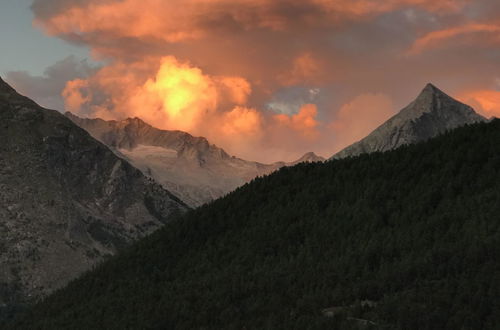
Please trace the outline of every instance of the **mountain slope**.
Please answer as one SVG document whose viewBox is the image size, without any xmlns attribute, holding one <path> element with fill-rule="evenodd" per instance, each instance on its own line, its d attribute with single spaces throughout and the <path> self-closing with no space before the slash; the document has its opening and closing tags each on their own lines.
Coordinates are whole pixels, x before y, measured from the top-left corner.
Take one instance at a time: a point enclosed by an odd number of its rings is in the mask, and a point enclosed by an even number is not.
<svg viewBox="0 0 500 330">
<path fill-rule="evenodd" d="M 0 308 L 35 300 L 61 286 L 105 257 L 114 254 L 116 250 L 158 228 L 175 214 L 186 210 L 185 204 L 146 177 L 141 172 L 113 154 L 110 150 L 62 115 L 56 111 L 43 109 L 27 98 L 22 96 L 0 79 L 0 167 Z"/>
<path fill-rule="evenodd" d="M 406 144 L 411 144 L 429 139 L 452 129 L 469 124 L 486 121 L 486 119 L 478 114 L 469 106 L 459 102 L 447 95 L 432 84 L 428 84 L 414 101 L 363 139 L 346 148 L 335 154 L 333 158 L 340 158 L 378 151 L 384 151 L 391 150 Z"/>
<path fill-rule="evenodd" d="M 375 153 L 323 163 L 309 163 L 283 168 L 267 177 L 257 179 L 219 200 L 190 212 L 180 221 L 175 221 L 50 297 L 21 317 L 13 328 L 22 329 L 127 329 L 353 329 L 366 327 L 385 329 L 495 329 L 500 323 L 500 203 L 500 119 L 457 129 L 424 143 L 404 147 L 385 153 Z"/>
<path fill-rule="evenodd" d="M 294 165 L 299 162 L 324 161 L 324 158 L 317 156 L 313 153 L 306 154 L 298 160 L 291 163 L 279 162 L 272 164 L 263 164 L 256 162 L 248 161 L 228 155 L 224 150 L 210 143 L 204 137 L 194 137 L 186 132 L 162 130 L 155 128 L 138 118 L 131 118 L 121 121 L 105 121 L 101 119 L 86 119 L 78 117 L 68 112 L 66 116 L 78 125 L 86 130 L 94 137 L 110 147 L 121 157 L 129 161 L 146 175 L 151 177 L 191 206 L 195 207 L 215 199 L 231 191 L 258 176 L 268 174 L 283 166 Z"/>
</svg>

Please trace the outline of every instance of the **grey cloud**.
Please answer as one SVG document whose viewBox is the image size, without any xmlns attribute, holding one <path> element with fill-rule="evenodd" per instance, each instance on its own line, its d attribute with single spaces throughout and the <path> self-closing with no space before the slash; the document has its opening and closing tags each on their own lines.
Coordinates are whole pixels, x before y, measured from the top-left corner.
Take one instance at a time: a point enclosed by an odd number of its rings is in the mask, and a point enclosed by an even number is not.
<svg viewBox="0 0 500 330">
<path fill-rule="evenodd" d="M 93 67 L 85 60 L 79 60 L 72 55 L 46 68 L 43 74 L 39 76 L 33 75 L 25 71 L 12 71 L 7 73 L 6 77 L 6 81 L 16 88 L 20 93 L 27 95 L 41 105 L 47 108 L 55 109 L 60 111 L 64 111 L 64 104 L 61 93 L 64 88 L 67 81 L 79 78 L 86 78 L 97 69 Z"/>
</svg>

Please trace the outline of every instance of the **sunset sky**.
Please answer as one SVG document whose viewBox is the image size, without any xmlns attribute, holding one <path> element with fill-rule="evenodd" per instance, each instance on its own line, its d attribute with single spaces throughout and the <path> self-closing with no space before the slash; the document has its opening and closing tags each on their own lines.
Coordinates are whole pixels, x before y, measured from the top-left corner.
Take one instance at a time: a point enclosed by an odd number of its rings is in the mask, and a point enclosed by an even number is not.
<svg viewBox="0 0 500 330">
<path fill-rule="evenodd" d="M 0 9 L 2 55 L 0 59 L 0 74 L 22 93 L 31 97 L 45 107 L 69 111 L 81 116 L 121 119 L 136 116 L 159 128 L 184 130 L 194 135 L 201 135 L 239 157 L 266 162 L 295 159 L 309 151 L 328 156 L 366 135 L 412 100 L 429 81 L 488 117 L 500 115 L 500 0 L 172 0 L 23 0 L 1 2 Z"/>
</svg>

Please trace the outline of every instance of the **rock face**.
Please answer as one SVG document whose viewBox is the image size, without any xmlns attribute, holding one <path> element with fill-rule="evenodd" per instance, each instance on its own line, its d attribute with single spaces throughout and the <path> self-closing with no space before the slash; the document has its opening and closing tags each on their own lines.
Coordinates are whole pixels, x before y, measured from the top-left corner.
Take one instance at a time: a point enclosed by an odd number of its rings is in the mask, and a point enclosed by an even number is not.
<svg viewBox="0 0 500 330">
<path fill-rule="evenodd" d="M 325 159 L 312 153 L 308 153 L 296 161 L 291 163 L 279 162 L 271 164 L 265 164 L 245 160 L 228 155 L 224 150 L 210 143 L 204 137 L 194 137 L 187 133 L 178 131 L 161 130 L 151 126 L 138 118 L 131 118 L 121 121 L 107 121 L 100 119 L 84 119 L 69 113 L 65 115 L 75 123 L 86 130 L 95 138 L 112 148 L 116 154 L 130 162 L 144 173 L 154 179 L 189 205 L 195 207 L 217 198 L 231 191 L 258 176 L 268 174 L 283 166 L 292 165 L 305 161 L 321 161 Z"/>
<path fill-rule="evenodd" d="M 0 309 L 19 304 L 35 300 L 60 287 L 105 257 L 114 254 L 117 250 L 130 242 L 152 232 L 175 215 L 188 209 L 184 203 L 140 172 L 57 111 L 43 109 L 26 97 L 22 96 L 0 79 Z"/>
<path fill-rule="evenodd" d="M 337 153 L 331 158 L 343 158 L 371 152 L 391 150 L 403 145 L 416 143 L 436 136 L 452 129 L 469 124 L 486 121 L 486 119 L 474 111 L 471 107 L 460 102 L 452 98 L 431 84 L 428 84 L 416 99 L 406 107 L 379 127 L 366 137 Z"/>
</svg>

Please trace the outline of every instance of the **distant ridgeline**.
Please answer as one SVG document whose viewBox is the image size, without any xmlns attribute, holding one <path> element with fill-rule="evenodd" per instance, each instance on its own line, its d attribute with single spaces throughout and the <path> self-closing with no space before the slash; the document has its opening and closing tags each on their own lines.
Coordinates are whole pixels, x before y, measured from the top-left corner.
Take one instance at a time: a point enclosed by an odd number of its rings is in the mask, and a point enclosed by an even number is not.
<svg viewBox="0 0 500 330">
<path fill-rule="evenodd" d="M 500 119 L 457 129 L 429 141 L 383 153 L 379 152 L 323 163 L 312 163 L 283 168 L 270 176 L 256 179 L 223 198 L 187 213 L 182 220 L 167 224 L 164 228 L 86 274 L 19 317 L 10 328 L 37 329 L 349 329 L 357 328 L 394 329 L 493 329 L 500 323 Z"/>
</svg>

